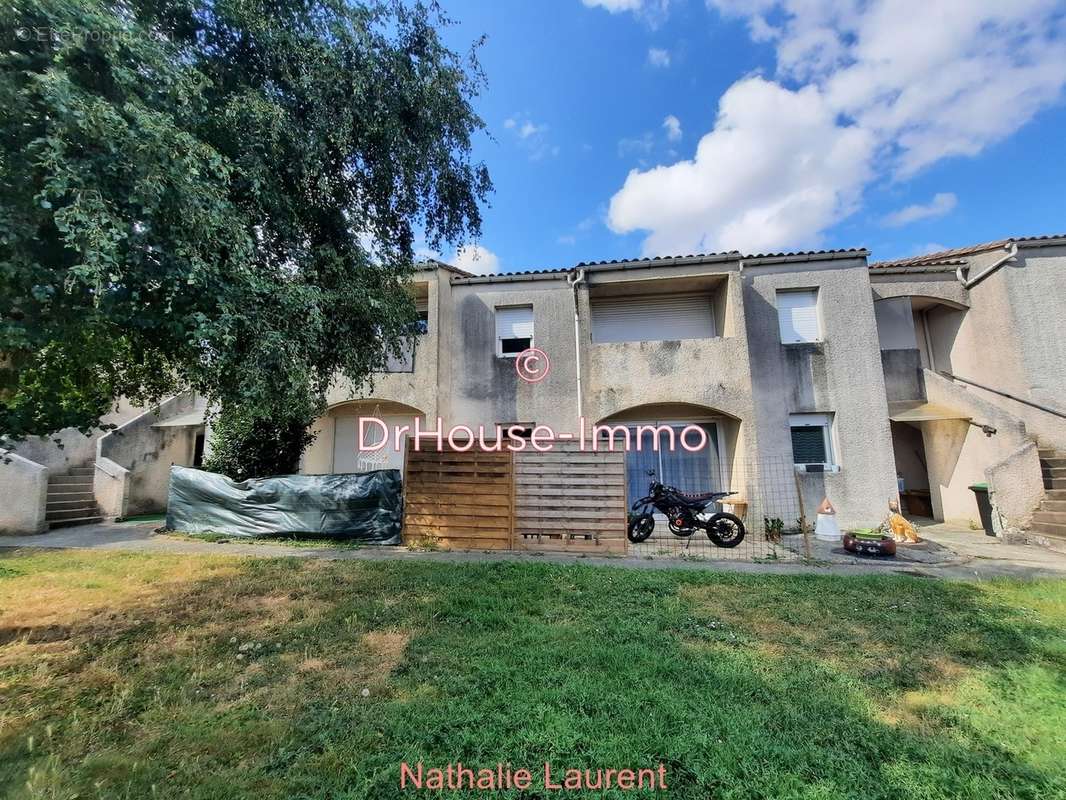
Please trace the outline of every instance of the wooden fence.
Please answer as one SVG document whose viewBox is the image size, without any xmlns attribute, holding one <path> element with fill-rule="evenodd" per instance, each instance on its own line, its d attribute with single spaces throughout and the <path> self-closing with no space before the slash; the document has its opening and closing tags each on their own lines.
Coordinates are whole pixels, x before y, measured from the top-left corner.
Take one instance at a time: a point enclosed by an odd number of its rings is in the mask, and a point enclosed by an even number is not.
<svg viewBox="0 0 1066 800">
<path fill-rule="evenodd" d="M 474 449 L 467 452 L 408 449 L 406 464 L 404 541 L 408 544 L 430 544 L 449 549 L 504 549 L 624 554 L 627 548 L 624 454 L 581 452 L 575 444 L 557 445 L 552 451 L 543 453 L 530 449 L 517 452 L 489 453 Z"/>
<path fill-rule="evenodd" d="M 514 454 L 515 491 L 515 549 L 617 554 L 625 553 L 627 544 L 624 453 L 580 451 L 576 444 L 558 445 L 551 452 L 521 451 Z"/>
<path fill-rule="evenodd" d="M 406 455 L 404 487 L 404 543 L 409 544 L 428 544 L 449 549 L 511 549 L 513 545 L 513 525 L 514 489 L 512 460 L 510 452 L 490 453 L 474 449 L 467 452 L 427 450 L 417 452 L 410 446 Z"/>
</svg>

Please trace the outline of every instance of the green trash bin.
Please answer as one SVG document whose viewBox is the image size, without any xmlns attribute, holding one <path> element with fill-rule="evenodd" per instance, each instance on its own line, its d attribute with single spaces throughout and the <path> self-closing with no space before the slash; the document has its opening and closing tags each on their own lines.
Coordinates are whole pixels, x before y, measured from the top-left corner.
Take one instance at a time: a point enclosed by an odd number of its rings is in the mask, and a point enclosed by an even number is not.
<svg viewBox="0 0 1066 800">
<path fill-rule="evenodd" d="M 995 536 L 992 519 L 992 511 L 989 493 L 989 488 L 987 483 L 977 483 L 968 487 L 975 495 L 981 521 L 983 528 L 987 536 Z"/>
</svg>

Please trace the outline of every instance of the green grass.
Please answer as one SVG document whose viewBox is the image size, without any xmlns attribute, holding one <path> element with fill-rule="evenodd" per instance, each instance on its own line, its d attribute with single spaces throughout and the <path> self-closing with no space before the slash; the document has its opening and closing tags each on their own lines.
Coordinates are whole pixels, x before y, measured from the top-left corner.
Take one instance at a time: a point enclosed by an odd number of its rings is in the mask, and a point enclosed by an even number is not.
<svg viewBox="0 0 1066 800">
<path fill-rule="evenodd" d="M 19 798 L 187 798 L 608 797 L 653 796 L 648 792 L 437 793 L 398 788 L 400 761 L 541 767 L 613 768 L 665 766 L 668 789 L 657 797 L 722 798 L 1047 800 L 1066 796 L 1066 582 L 953 583 L 896 576 L 855 577 L 757 576 L 533 564 L 456 565 L 153 555 L 26 552 L 0 559 L 0 796 Z"/>
</svg>

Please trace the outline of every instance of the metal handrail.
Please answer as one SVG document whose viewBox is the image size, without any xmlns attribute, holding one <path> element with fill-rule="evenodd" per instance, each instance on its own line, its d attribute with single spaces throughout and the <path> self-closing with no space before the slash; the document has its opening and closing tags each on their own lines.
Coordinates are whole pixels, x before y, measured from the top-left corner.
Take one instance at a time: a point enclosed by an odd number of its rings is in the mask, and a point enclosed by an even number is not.
<svg viewBox="0 0 1066 800">
<path fill-rule="evenodd" d="M 949 372 L 942 370 L 937 370 L 938 374 L 949 379 L 958 381 L 1004 397 L 1064 419 L 1066 419 L 1066 412 L 1061 411 L 1023 398 L 1018 397 L 1007 392 L 987 386 L 975 381 L 955 375 Z"/>
</svg>

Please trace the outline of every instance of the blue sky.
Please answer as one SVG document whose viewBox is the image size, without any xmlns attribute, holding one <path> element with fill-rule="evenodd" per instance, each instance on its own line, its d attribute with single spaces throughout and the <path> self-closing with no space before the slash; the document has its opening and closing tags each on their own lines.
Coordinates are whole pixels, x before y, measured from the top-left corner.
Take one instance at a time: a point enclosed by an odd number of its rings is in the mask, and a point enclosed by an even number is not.
<svg viewBox="0 0 1066 800">
<path fill-rule="evenodd" d="M 476 104 L 489 129 L 475 144 L 476 155 L 488 164 L 496 189 L 485 212 L 479 260 L 471 250 L 443 257 L 478 272 L 570 266 L 580 261 L 736 249 L 746 252 L 866 246 L 878 260 L 1010 236 L 1066 232 L 1066 14 L 1057 0 L 888 0 L 832 2 L 813 0 L 447 0 L 446 12 L 458 22 L 445 33 L 451 46 L 464 50 L 482 33 L 488 38 L 479 53 L 489 84 Z"/>
</svg>

